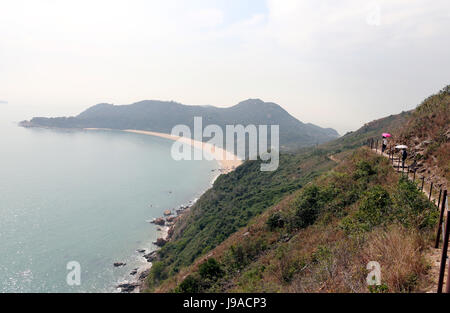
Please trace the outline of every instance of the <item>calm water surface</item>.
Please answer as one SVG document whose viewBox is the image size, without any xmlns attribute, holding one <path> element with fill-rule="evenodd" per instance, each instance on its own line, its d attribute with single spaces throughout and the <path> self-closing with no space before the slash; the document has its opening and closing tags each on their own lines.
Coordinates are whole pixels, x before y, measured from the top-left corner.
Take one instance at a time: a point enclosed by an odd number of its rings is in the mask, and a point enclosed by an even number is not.
<svg viewBox="0 0 450 313">
<path fill-rule="evenodd" d="M 117 281 L 131 280 L 130 271 L 146 262 L 136 249 L 154 249 L 152 243 L 157 237 L 156 226 L 148 223 L 151 219 L 161 216 L 164 210 L 177 207 L 197 197 L 209 187 L 218 167 L 217 163 L 212 161 L 174 161 L 170 156 L 171 141 L 149 136 L 110 131 L 87 132 L 21 128 L 10 122 L 2 121 L 0 125 L 0 292 L 114 292 Z M 68 286 L 66 282 L 66 263 L 77 260 L 81 266 L 81 286 Z M 127 262 L 124 268 L 113 268 L 113 262 Z"/>
</svg>

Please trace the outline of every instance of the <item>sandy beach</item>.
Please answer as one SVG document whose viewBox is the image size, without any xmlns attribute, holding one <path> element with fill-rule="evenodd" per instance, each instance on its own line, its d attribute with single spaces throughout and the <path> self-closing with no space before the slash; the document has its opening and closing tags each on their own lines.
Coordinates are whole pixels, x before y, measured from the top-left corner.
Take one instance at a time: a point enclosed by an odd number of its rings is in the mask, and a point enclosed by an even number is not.
<svg viewBox="0 0 450 313">
<path fill-rule="evenodd" d="M 174 136 L 169 134 L 150 131 L 138 130 L 133 130 L 129 129 L 123 131 L 131 133 L 140 134 L 159 137 L 175 141 L 179 140 L 184 143 L 188 144 L 209 154 L 219 163 L 221 169 L 221 173 L 228 173 L 232 171 L 237 167 L 242 164 L 242 160 L 239 159 L 236 155 L 221 148 L 216 147 L 211 144 L 198 141 L 186 137 Z M 85 128 L 85 130 L 110 130 L 112 129 L 92 128 Z"/>
<path fill-rule="evenodd" d="M 242 164 L 242 160 L 232 153 L 229 152 L 224 149 L 215 147 L 212 144 L 196 141 L 190 138 L 175 136 L 169 134 L 149 131 L 137 130 L 130 130 L 122 130 L 125 132 L 146 135 L 159 137 L 175 141 L 179 140 L 195 148 L 200 149 L 214 158 L 218 163 L 220 167 L 220 173 L 216 176 L 212 182 L 221 174 L 225 174 L 231 172 L 237 167 Z M 135 293 L 140 292 L 145 285 L 145 278 L 148 274 L 151 267 L 152 263 L 146 263 L 139 267 L 137 273 L 136 278 L 130 282 L 125 281 L 120 283 L 127 285 L 132 285 L 134 289 L 131 292 Z M 169 236 L 170 226 L 164 226 L 159 228 L 158 233 L 158 238 L 161 238 L 165 240 L 170 240 Z M 85 128 L 84 130 L 92 131 L 105 130 L 110 131 L 113 129 L 95 128 Z M 157 246 L 154 250 L 149 251 L 150 253 L 159 249 Z M 183 215 L 183 213 L 177 214 L 179 216 Z M 196 202 L 194 201 L 190 206 Z"/>
</svg>

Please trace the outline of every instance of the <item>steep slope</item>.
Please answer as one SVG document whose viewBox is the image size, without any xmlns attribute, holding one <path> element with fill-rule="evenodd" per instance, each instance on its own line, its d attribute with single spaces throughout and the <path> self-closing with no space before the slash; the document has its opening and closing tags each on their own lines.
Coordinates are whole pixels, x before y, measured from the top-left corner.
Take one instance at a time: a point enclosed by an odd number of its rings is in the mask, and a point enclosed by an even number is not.
<svg viewBox="0 0 450 313">
<path fill-rule="evenodd" d="M 356 292 L 367 291 L 365 267 L 370 260 L 382 261 L 386 277 L 383 287 L 371 291 L 421 291 L 427 283 L 424 254 L 436 217 L 436 208 L 431 206 L 412 183 L 399 179 L 389 166 L 388 161 L 361 148 L 370 138 L 379 137 L 382 132 L 400 133 L 417 116 L 414 110 L 373 121 L 359 129 L 333 141 L 313 148 L 303 148 L 292 154 L 281 154 L 282 162 L 278 170 L 268 176 L 263 176 L 253 162 L 246 162 L 235 172 L 222 177 L 174 227 L 172 241 L 160 251 L 147 281 L 149 290 L 160 292 L 177 291 L 181 292 L 242 291 L 285 291 L 290 292 L 313 291 L 337 291 Z M 231 235 L 238 227 L 242 227 Z"/>
<path fill-rule="evenodd" d="M 287 197 L 267 211 L 251 220 L 248 226 L 241 229 L 209 253 L 207 257 L 198 259 L 194 264 L 160 285 L 155 291 L 160 292 L 376 292 L 410 292 L 424 290 L 429 283 L 427 276 L 428 267 L 425 258 L 425 251 L 431 244 L 429 239 L 436 224 L 438 214 L 437 207 L 431 206 L 425 197 L 410 180 L 403 179 L 392 170 L 387 159 L 377 156 L 364 147 L 354 152 L 333 170 L 321 175 L 310 184 Z M 372 288 L 367 287 L 366 279 L 368 272 L 365 267 L 371 260 L 381 264 L 382 276 L 382 285 Z"/>
<path fill-rule="evenodd" d="M 438 93 L 427 98 L 415 109 L 411 117 L 406 124 L 405 127 L 394 133 L 400 142 L 409 146 L 409 159 L 416 162 L 419 169 L 419 173 L 425 174 L 428 180 L 440 185 L 446 185 L 450 177 L 450 86 L 447 86 Z"/>
<path fill-rule="evenodd" d="M 212 188 L 202 196 L 192 208 L 189 214 L 182 217 L 172 230 L 172 237 L 170 242 L 159 251 L 158 259 L 148 280 L 150 289 L 156 287 L 164 280 L 179 277 L 177 273 L 206 255 L 214 248 L 225 240 L 234 232 L 247 225 L 251 219 L 266 211 L 281 200 L 312 181 L 313 179 L 337 164 L 328 155 L 340 152 L 346 153 L 365 144 L 373 135 L 394 127 L 404 120 L 407 112 L 370 123 L 358 130 L 327 144 L 316 147 L 305 148 L 295 153 L 281 153 L 280 158 L 280 165 L 277 171 L 264 173 L 260 169 L 258 161 L 247 161 L 234 172 L 219 177 Z"/>
<path fill-rule="evenodd" d="M 184 124 L 193 129 L 194 116 L 199 116 L 203 118 L 203 125 L 215 124 L 225 129 L 225 125 L 280 125 L 280 147 L 285 150 L 313 145 L 334 139 L 339 136 L 335 129 L 323 128 L 310 124 L 305 124 L 296 119 L 278 105 L 274 103 L 267 103 L 257 99 L 249 99 L 229 108 L 219 108 L 211 106 L 193 106 L 183 105 L 175 102 L 153 101 L 143 101 L 128 105 L 97 104 L 75 117 L 45 118 L 37 117 L 28 122 L 21 123 L 25 126 L 40 126 L 70 128 L 100 128 L 123 129 L 136 129 L 170 133 L 175 125 Z"/>
</svg>

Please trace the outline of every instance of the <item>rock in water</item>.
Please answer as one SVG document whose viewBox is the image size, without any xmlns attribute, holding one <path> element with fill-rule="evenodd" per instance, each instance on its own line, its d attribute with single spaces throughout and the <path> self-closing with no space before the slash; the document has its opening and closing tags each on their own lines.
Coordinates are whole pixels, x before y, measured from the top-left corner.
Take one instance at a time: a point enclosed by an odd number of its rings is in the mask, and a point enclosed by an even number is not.
<svg viewBox="0 0 450 313">
<path fill-rule="evenodd" d="M 114 265 L 114 267 L 119 267 L 127 265 L 125 264 L 127 263 L 120 262 L 116 262 L 112 265 Z"/>
<path fill-rule="evenodd" d="M 151 223 L 162 226 L 166 225 L 165 224 L 165 220 L 162 218 L 158 218 L 154 219 Z"/>
<path fill-rule="evenodd" d="M 116 287 L 121 289 L 121 292 L 130 292 L 134 291 L 135 288 L 139 286 L 139 283 L 124 283 L 119 285 Z"/>
<path fill-rule="evenodd" d="M 164 213 L 165 216 L 170 216 L 172 214 L 171 210 L 165 210 Z"/>
</svg>

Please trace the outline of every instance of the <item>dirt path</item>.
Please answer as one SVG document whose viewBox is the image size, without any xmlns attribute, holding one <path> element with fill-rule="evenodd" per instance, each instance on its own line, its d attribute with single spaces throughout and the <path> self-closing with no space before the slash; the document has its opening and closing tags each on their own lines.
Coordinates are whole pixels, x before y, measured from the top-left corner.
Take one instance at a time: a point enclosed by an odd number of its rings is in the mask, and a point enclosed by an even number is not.
<svg viewBox="0 0 450 313">
<path fill-rule="evenodd" d="M 328 158 L 333 161 L 339 164 L 341 161 L 342 160 L 340 160 L 333 155 L 328 155 Z"/>
<path fill-rule="evenodd" d="M 440 267 L 442 252 L 442 243 L 439 249 L 435 249 L 434 247 L 430 247 L 425 253 L 425 257 L 430 265 L 430 269 L 427 276 L 428 276 L 429 286 L 424 287 L 423 291 L 427 293 L 436 293 L 438 285 L 438 281 L 439 277 Z M 394 157 L 394 163 L 391 162 L 392 167 L 397 171 L 396 168 L 402 165 L 399 157 Z M 432 193 L 431 198 L 429 194 L 425 189 L 421 191 L 430 199 L 430 200 L 436 204 L 438 199 Z M 372 152 L 376 153 L 385 157 L 389 159 L 389 155 L 378 150 L 378 151 L 372 149 Z M 406 165 L 405 163 L 405 169 L 403 169 L 398 173 L 405 173 Z M 446 280 L 444 277 L 444 288 L 446 285 Z M 408 174 L 408 180 L 409 178 L 409 171 Z M 446 263 L 446 268 L 448 268 L 447 265 Z M 444 275 L 445 277 L 448 275 Z"/>
</svg>

